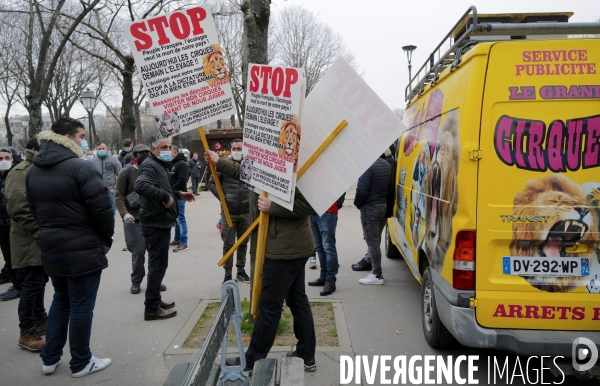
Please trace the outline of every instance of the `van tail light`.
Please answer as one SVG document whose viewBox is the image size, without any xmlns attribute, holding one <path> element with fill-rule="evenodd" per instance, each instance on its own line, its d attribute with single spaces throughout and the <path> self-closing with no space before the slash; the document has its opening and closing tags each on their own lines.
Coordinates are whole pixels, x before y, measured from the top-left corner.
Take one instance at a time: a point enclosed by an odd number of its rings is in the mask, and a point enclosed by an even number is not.
<svg viewBox="0 0 600 386">
<path fill-rule="evenodd" d="M 476 249 L 476 232 L 471 230 L 462 230 L 457 233 L 455 241 L 455 247 L 453 257 L 453 287 L 462 290 L 475 290 L 475 271 Z"/>
</svg>

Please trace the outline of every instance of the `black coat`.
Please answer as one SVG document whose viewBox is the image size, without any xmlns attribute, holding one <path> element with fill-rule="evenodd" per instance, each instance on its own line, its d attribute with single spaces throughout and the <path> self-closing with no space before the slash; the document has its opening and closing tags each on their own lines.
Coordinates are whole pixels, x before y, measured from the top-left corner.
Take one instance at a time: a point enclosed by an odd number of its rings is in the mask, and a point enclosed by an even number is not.
<svg viewBox="0 0 600 386">
<path fill-rule="evenodd" d="M 202 175 L 202 169 L 197 166 L 201 166 L 200 161 L 197 159 L 192 159 L 194 158 L 190 159 L 188 165 L 190 172 L 191 177 L 201 177 Z"/>
<path fill-rule="evenodd" d="M 26 183 L 28 200 L 31 210 L 39 225 L 42 265 L 49 276 L 81 276 L 101 270 L 108 266 L 106 255 L 112 243 L 114 223 L 111 201 L 106 187 L 99 173 L 91 163 L 81 158 L 82 150 L 74 141 L 50 131 L 46 131 L 37 135 L 40 142 L 40 151 L 33 159 L 33 164 L 27 174 Z"/>
<path fill-rule="evenodd" d="M 170 180 L 173 190 L 187 192 L 187 182 L 189 178 L 189 169 L 187 163 L 187 158 L 183 154 L 179 154 L 172 160 L 172 165 L 170 171 Z"/>
<path fill-rule="evenodd" d="M 166 163 L 157 159 L 152 153 L 142 161 L 139 171 L 138 177 L 135 182 L 134 188 L 140 197 L 140 225 L 149 227 L 170 228 L 173 226 L 178 214 L 177 199 L 179 195 L 173 189 L 171 185 L 168 170 L 172 163 Z M 163 204 L 169 202 L 169 197 L 173 197 L 173 203 L 168 209 Z"/>
<path fill-rule="evenodd" d="M 395 198 L 395 183 L 396 178 L 397 162 L 392 156 L 388 156 L 383 159 L 390 164 L 391 168 L 390 178 L 388 184 L 387 190 L 386 201 L 387 206 L 386 209 L 385 218 L 389 218 L 393 216 L 393 210 Z"/>
<path fill-rule="evenodd" d="M 390 180 L 391 167 L 389 163 L 379 157 L 361 176 L 358 181 L 354 202 L 355 206 L 360 209 L 362 206 L 367 205 L 386 203 L 386 197 Z"/>
<path fill-rule="evenodd" d="M 228 176 L 222 173 L 217 173 L 218 178 L 224 193 L 229 212 L 233 214 L 244 214 L 249 212 L 249 202 L 248 193 L 249 191 L 245 182 Z M 219 198 L 215 182 L 212 174 L 208 182 L 208 189 L 212 192 L 215 197 Z M 226 158 L 233 162 L 240 164 L 240 161 L 236 161 L 231 157 Z"/>
</svg>

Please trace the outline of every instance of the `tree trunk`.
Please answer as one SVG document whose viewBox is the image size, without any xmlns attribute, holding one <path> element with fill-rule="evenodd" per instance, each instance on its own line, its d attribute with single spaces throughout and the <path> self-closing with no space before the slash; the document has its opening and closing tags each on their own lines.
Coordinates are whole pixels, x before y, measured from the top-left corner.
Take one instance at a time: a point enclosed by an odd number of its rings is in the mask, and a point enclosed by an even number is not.
<svg viewBox="0 0 600 386">
<path fill-rule="evenodd" d="M 39 97 L 30 95 L 28 96 L 29 102 L 28 108 L 29 116 L 29 121 L 28 134 L 29 138 L 32 138 L 40 132 L 42 131 L 42 113 L 41 109 L 42 105 L 42 102 Z"/>
<path fill-rule="evenodd" d="M 244 15 L 243 50 L 242 63 L 243 93 L 243 103 L 241 111 L 245 111 L 245 96 L 248 73 L 248 63 L 264 64 L 268 64 L 268 32 L 270 13 L 270 0 L 244 0 L 241 9 Z M 255 230 L 251 236 L 250 256 L 251 266 L 251 280 L 253 281 L 256 256 L 257 230 Z M 257 207 L 258 195 L 253 192 L 249 192 L 249 204 L 250 212 L 253 222 L 258 216 L 258 211 Z M 243 119 L 239 117 L 240 123 L 240 127 L 243 127 Z M 254 319 L 250 314 L 250 322 L 254 324 Z M 252 291 L 250 291 L 250 301 L 252 304 Z M 250 283 L 252 289 L 253 283 Z"/>
<path fill-rule="evenodd" d="M 10 113 L 11 106 L 12 105 L 8 104 L 6 110 L 4 119 L 7 133 L 7 145 L 9 146 L 13 146 L 12 140 L 13 136 L 10 126 L 9 111 Z"/>
<path fill-rule="evenodd" d="M 122 105 L 122 115 L 121 128 L 122 140 L 126 138 L 134 138 L 136 130 L 136 121 L 133 82 L 133 75 L 135 71 L 135 63 L 132 56 L 130 55 L 126 57 L 124 69 L 121 72 L 123 80 L 123 87 L 122 94 L 123 98 Z"/>
</svg>

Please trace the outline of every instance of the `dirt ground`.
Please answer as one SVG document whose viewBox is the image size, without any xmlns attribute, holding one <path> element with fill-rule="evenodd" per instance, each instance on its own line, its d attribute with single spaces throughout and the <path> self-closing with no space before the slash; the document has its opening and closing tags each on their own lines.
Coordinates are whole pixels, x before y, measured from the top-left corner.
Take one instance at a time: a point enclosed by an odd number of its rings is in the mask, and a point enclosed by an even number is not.
<svg viewBox="0 0 600 386">
<path fill-rule="evenodd" d="M 333 304 L 329 302 L 313 302 L 311 305 L 315 326 L 315 330 L 317 346 L 339 346 L 338 342 L 335 318 L 333 310 Z M 183 348 L 200 348 L 204 342 L 207 334 L 219 310 L 220 303 L 209 303 L 209 304 L 184 343 Z M 293 319 L 290 310 L 285 304 L 280 320 L 274 346 L 291 346 L 295 345 L 297 341 L 293 332 Z M 247 347 L 251 338 L 253 327 L 248 321 L 249 302 L 244 299 L 241 303 L 244 319 L 241 327 L 243 345 Z M 229 330 L 228 337 L 228 342 L 232 347 L 237 344 L 233 326 L 231 323 Z"/>
</svg>

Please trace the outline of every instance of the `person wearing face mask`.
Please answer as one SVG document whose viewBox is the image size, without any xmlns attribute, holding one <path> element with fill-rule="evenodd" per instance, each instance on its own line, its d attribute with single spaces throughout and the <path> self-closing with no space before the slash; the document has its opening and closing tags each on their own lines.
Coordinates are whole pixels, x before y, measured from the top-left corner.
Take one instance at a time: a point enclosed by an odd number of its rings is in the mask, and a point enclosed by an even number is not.
<svg viewBox="0 0 600 386">
<path fill-rule="evenodd" d="M 189 169 L 187 163 L 187 159 L 184 154 L 179 152 L 179 148 L 172 144 L 172 154 L 173 158 L 172 165 L 170 172 L 170 176 L 171 184 L 174 190 L 179 191 L 187 192 L 187 181 L 189 178 Z M 185 217 L 185 200 L 179 198 L 178 203 L 178 215 L 175 224 L 175 233 L 174 240 L 169 244 L 176 247 L 172 250 L 175 252 L 183 251 L 188 249 L 188 232 L 187 223 Z"/>
<path fill-rule="evenodd" d="M 177 199 L 182 199 L 188 202 L 196 200 L 193 194 L 188 192 L 173 190 L 169 176 L 169 171 L 172 159 L 172 147 L 170 139 L 159 139 L 151 144 L 149 157 L 141 160 L 138 176 L 134 185 L 134 191 L 139 194 L 140 208 L 140 226 L 145 239 L 148 256 L 147 288 L 145 294 L 145 305 L 144 320 L 162 320 L 176 316 L 177 312 L 173 308 L 176 302 L 166 302 L 161 299 L 160 286 L 165 275 L 168 264 L 169 245 L 172 228 L 178 215 Z"/>
<path fill-rule="evenodd" d="M 94 154 L 92 150 L 90 149 L 88 149 L 85 154 L 84 157 L 87 161 L 90 161 L 94 158 Z"/>
<path fill-rule="evenodd" d="M 188 165 L 190 172 L 192 183 L 192 192 L 195 196 L 199 195 L 198 191 L 202 174 L 202 166 L 198 157 L 198 153 L 194 152 L 192 157 L 188 163 Z"/>
<path fill-rule="evenodd" d="M 244 182 L 221 173 L 217 173 L 217 177 L 221 184 L 229 211 L 233 227 L 229 227 L 224 216 L 223 210 L 221 210 L 221 237 L 223 241 L 223 256 L 227 253 L 235 243 L 237 237 L 242 236 L 252 223 L 252 219 L 249 209 L 248 187 Z M 236 280 L 246 283 L 250 283 L 250 279 L 245 270 L 248 237 L 236 251 L 236 265 L 237 271 Z M 234 139 L 231 144 L 231 154 L 227 159 L 235 162 L 239 164 L 242 159 L 243 139 Z M 232 280 L 233 255 L 224 263 L 225 275 L 224 281 Z M 208 188 L 218 199 L 218 194 L 213 176 L 211 175 L 208 184 Z"/>
<path fill-rule="evenodd" d="M 0 294 L 0 300 L 5 301 L 16 299 L 20 297 L 22 286 L 22 278 L 19 271 L 13 265 L 11 257 L 10 232 L 11 228 L 11 219 L 8 214 L 7 209 L 7 198 L 5 195 L 5 186 L 8 174 L 14 166 L 12 151 L 9 148 L 3 147 L 0 150 L 0 246 L 6 264 L 2 270 L 2 275 L 8 278 L 12 285 L 6 292 Z"/>
<path fill-rule="evenodd" d="M 132 146 L 133 142 L 130 138 L 127 138 L 123 140 L 123 147 L 121 151 L 119 153 L 118 159 L 124 168 L 126 164 L 130 164 L 130 163 L 133 158 Z"/>
<path fill-rule="evenodd" d="M 39 141 L 34 137 L 27 142 L 26 149 L 26 159 L 14 167 L 6 179 L 6 185 L 7 211 L 12 220 L 10 236 L 12 265 L 14 269 L 18 269 L 23 280 L 18 309 L 20 333 L 18 345 L 31 351 L 39 351 L 45 347 L 45 340 L 41 336 L 47 332 L 47 314 L 44 305 L 44 293 L 48 278 L 42 265 L 40 243 L 39 238 L 40 234 L 38 225 L 29 207 L 26 196 L 26 175 L 32 164 L 33 156 L 39 152 Z"/>
<path fill-rule="evenodd" d="M 104 182 L 109 192 L 109 195 L 112 203 L 113 211 L 113 218 L 116 211 L 116 207 L 114 199 L 114 195 L 117 177 L 122 169 L 121 163 L 114 157 L 109 155 L 107 150 L 107 146 L 104 142 L 97 145 L 97 156 L 91 160 L 92 163 L 101 175 Z"/>
<path fill-rule="evenodd" d="M 54 294 L 47 321 L 46 344 L 40 355 L 43 361 L 42 372 L 51 375 L 60 363 L 64 345 L 68 337 L 71 356 L 70 367 L 73 377 L 82 377 L 105 368 L 112 362 L 109 358 L 99 359 L 91 354 L 90 342 L 93 314 L 102 272 L 109 265 L 106 256 L 112 244 L 114 225 L 110 199 L 104 182 L 92 163 L 81 158 L 87 149 L 83 124 L 75 119 L 63 117 L 58 119 L 52 126 L 50 131 L 44 131 L 38 134 L 40 150 L 34 157 L 26 178 L 27 199 L 33 215 L 39 226 L 42 265 L 54 288 Z"/>
</svg>

